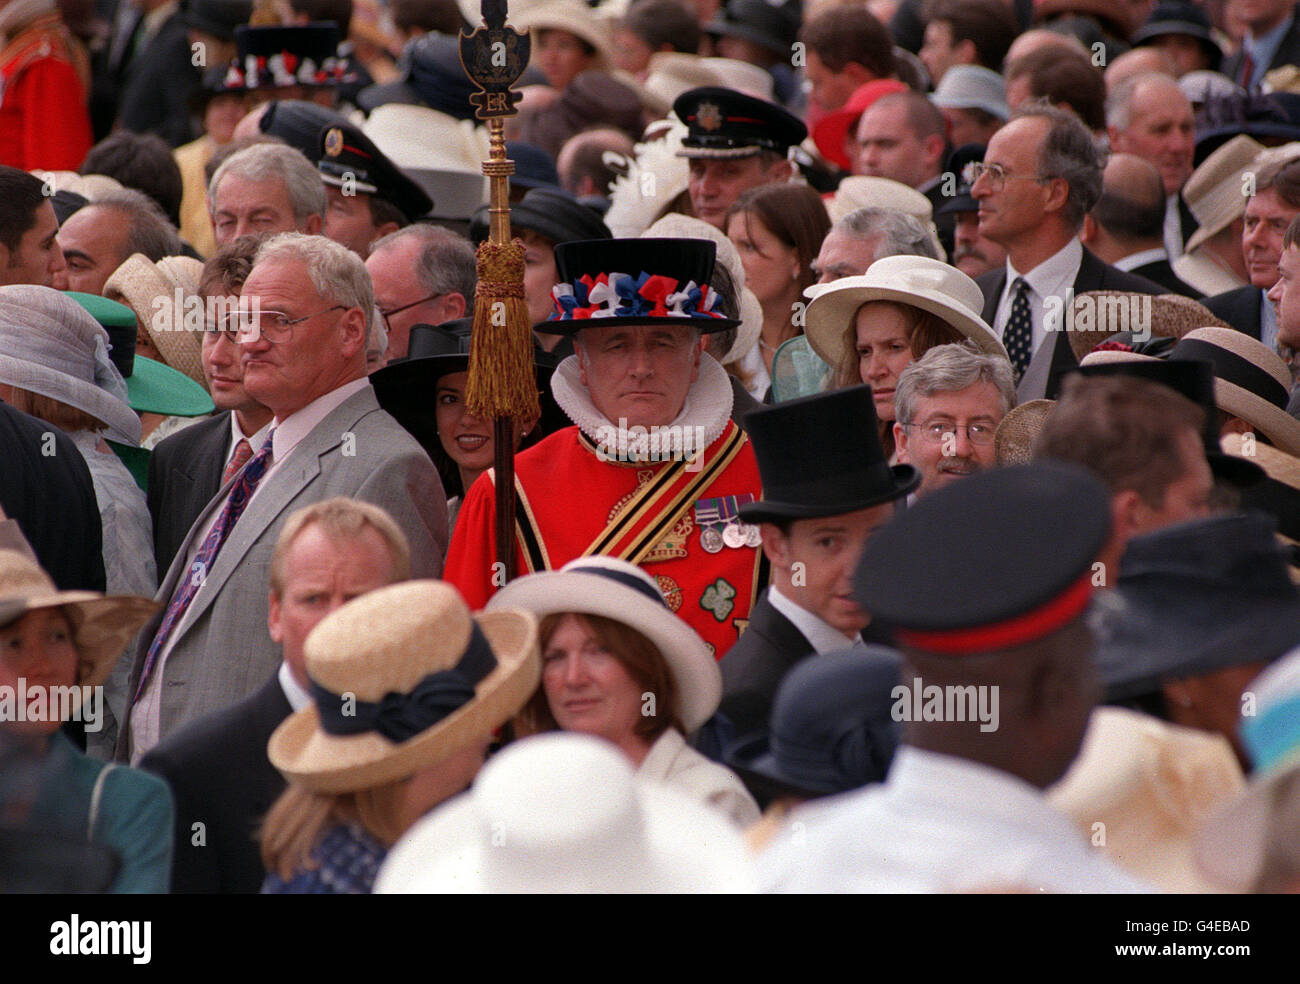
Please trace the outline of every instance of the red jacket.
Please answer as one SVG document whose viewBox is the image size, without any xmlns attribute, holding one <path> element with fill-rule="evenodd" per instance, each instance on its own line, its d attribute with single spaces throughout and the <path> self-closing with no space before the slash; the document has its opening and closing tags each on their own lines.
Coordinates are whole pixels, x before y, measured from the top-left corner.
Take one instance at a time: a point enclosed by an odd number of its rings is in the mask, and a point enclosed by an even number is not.
<svg viewBox="0 0 1300 984">
<path fill-rule="evenodd" d="M 59 15 L 54 13 L 38 17 L 23 28 L 0 53 L 0 163 L 26 170 L 77 170 L 92 145 L 92 133 L 85 95 Z"/>
</svg>

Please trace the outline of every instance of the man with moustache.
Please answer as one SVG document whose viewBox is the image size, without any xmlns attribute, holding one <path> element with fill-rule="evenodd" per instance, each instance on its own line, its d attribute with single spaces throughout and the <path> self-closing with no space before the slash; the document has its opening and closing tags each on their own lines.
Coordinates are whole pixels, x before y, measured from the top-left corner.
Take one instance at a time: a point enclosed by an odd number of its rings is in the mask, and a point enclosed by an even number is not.
<svg viewBox="0 0 1300 984">
<path fill-rule="evenodd" d="M 1006 260 L 1006 251 L 1001 245 L 981 235 L 979 229 L 978 212 L 979 204 L 971 195 L 972 176 L 969 165 L 983 160 L 986 150 L 984 144 L 968 144 L 957 148 L 949 155 L 945 171 L 957 179 L 956 193 L 937 208 L 936 215 L 952 216 L 954 247 L 949 260 L 955 267 L 973 278 L 1003 266 Z"/>
</svg>

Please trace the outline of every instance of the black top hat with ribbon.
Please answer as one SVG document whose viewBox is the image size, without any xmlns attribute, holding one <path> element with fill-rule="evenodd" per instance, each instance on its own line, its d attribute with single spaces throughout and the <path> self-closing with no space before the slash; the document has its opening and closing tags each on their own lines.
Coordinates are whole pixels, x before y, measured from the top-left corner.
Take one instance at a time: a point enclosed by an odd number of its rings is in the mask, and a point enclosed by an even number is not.
<svg viewBox="0 0 1300 984">
<path fill-rule="evenodd" d="M 314 22 L 304 25 L 282 26 L 240 26 L 234 31 L 238 54 L 227 70 L 224 87 L 228 90 L 249 90 L 295 87 L 330 87 L 355 82 L 358 77 L 347 59 L 338 56 L 339 28 L 332 22 Z"/>
<path fill-rule="evenodd" d="M 762 480 L 763 498 L 740 507 L 740 515 L 747 523 L 788 521 L 846 514 L 899 499 L 920 485 L 921 475 L 911 464 L 890 466 L 878 437 L 879 429 L 869 385 L 860 385 L 788 401 L 749 413 L 746 418 L 746 430 L 756 454 Z"/>
<path fill-rule="evenodd" d="M 561 243 L 554 248 L 558 283 L 553 289 L 555 311 L 539 330 L 568 335 L 582 328 L 621 325 L 677 325 L 693 327 L 706 334 L 738 327 L 740 321 L 724 317 L 718 307 L 718 296 L 711 288 L 716 251 L 715 242 L 701 239 L 635 239 L 604 239 Z"/>
<path fill-rule="evenodd" d="M 803 122 L 780 106 L 730 89 L 718 87 L 699 87 L 681 94 L 673 103 L 673 111 L 689 130 L 678 156 L 706 158 L 737 158 L 755 155 L 765 150 L 783 155 L 806 138 L 808 130 Z"/>
</svg>

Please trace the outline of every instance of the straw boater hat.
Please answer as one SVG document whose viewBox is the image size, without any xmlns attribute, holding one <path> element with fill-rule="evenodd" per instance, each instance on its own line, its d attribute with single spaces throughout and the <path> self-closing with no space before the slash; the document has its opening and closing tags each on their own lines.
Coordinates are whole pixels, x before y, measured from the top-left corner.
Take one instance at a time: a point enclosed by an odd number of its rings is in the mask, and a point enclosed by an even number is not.
<svg viewBox="0 0 1300 984">
<path fill-rule="evenodd" d="M 757 891 L 757 878 L 740 834 L 721 813 L 660 783 L 638 778 L 624 756 L 608 743 L 588 735 L 560 732 L 535 736 L 511 744 L 482 768 L 470 792 L 454 799 L 417 823 L 390 851 L 375 883 L 375 893 L 736 893 Z"/>
<path fill-rule="evenodd" d="M 746 285 L 746 276 L 738 252 L 729 238 L 714 226 L 702 220 L 679 213 L 669 213 L 658 220 L 641 235 L 650 238 L 700 238 L 713 240 L 717 248 L 715 264 L 721 264 L 726 267 L 736 290 L 741 324 L 732 346 L 720 361 L 725 365 L 737 362 L 750 352 L 758 342 L 761 332 L 763 317 L 761 305 L 754 293 Z"/>
<path fill-rule="evenodd" d="M 806 333 L 809 343 L 820 358 L 831 366 L 840 366 L 846 357 L 845 334 L 860 307 L 870 301 L 887 301 L 912 306 L 934 314 L 972 341 L 985 353 L 1009 358 L 1002 343 L 980 316 L 984 296 L 973 279 L 945 262 L 925 257 L 899 255 L 881 258 L 871 265 L 864 275 L 842 278 L 827 285 L 813 298 L 805 312 Z"/>
<path fill-rule="evenodd" d="M 1037 399 L 1021 404 L 1009 411 L 998 425 L 994 435 L 995 458 L 998 465 L 1028 464 L 1032 459 L 1034 442 L 1056 404 L 1055 400 Z"/>
<path fill-rule="evenodd" d="M 1242 492 L 1242 508 L 1258 509 L 1272 515 L 1277 522 L 1276 537 L 1286 550 L 1291 568 L 1290 573 L 1293 582 L 1300 583 L 1300 459 L 1259 441 L 1247 444 L 1242 434 L 1227 434 L 1220 439 L 1220 446 L 1225 453 L 1252 461 L 1263 468 L 1268 478 L 1258 486 Z"/>
<path fill-rule="evenodd" d="M 487 737 L 521 708 L 538 686 L 540 673 L 535 619 L 528 612 L 500 610 L 473 616 L 454 587 L 439 581 L 421 580 L 388 586 L 360 596 L 329 615 L 312 630 L 305 643 L 306 666 L 316 703 L 285 720 L 274 732 L 267 747 L 270 761 L 291 783 L 325 794 L 358 791 L 401 779 L 442 760 L 471 743 Z"/>
<path fill-rule="evenodd" d="M 134 636 L 160 606 L 151 599 L 131 595 L 109 596 L 89 591 L 59 591 L 45 571 L 33 560 L 14 550 L 0 549 L 0 627 L 8 626 L 31 611 L 61 608 L 71 624 L 79 658 L 78 685 L 95 686 L 104 682 Z"/>
<path fill-rule="evenodd" d="M 1191 252 L 1244 214 L 1247 198 L 1243 191 L 1244 182 L 1243 175 L 1250 171 L 1257 156 L 1264 149 L 1263 145 L 1243 133 L 1229 140 L 1207 157 L 1188 179 L 1183 192 L 1184 198 L 1199 226 L 1186 242 L 1185 251 Z"/>
<path fill-rule="evenodd" d="M 701 637 L 668 606 L 655 580 L 638 567 L 612 557 L 587 556 L 572 560 L 558 571 L 533 574 L 513 580 L 492 597 L 484 610 L 489 613 L 502 609 L 524 609 L 541 618 L 551 614 L 572 613 L 601 616 L 624 624 L 641 633 L 659 650 L 678 688 L 681 723 L 688 733 L 693 732 L 712 716 L 721 700 L 722 684 L 718 663 Z"/>
<path fill-rule="evenodd" d="M 93 416 L 108 426 L 108 437 L 123 443 L 138 444 L 141 433 L 140 421 L 127 402 L 127 386 L 108 355 L 109 336 L 100 324 L 74 300 L 50 288 L 33 285 L 0 286 L 0 382 L 59 401 Z"/>
<path fill-rule="evenodd" d="M 1197 872 L 1193 859 L 1193 838 L 1201 823 L 1234 797 L 1245 783 L 1230 743 L 1221 735 L 1167 723 L 1146 714 L 1122 708 L 1101 706 L 1094 710 L 1078 756 L 1062 779 L 1046 792 L 1051 805 L 1072 819 L 1085 836 L 1092 837 L 1097 823 L 1105 824 L 1105 840 L 1099 850 L 1120 867 L 1167 892 L 1203 892 L 1216 890 Z"/>
<path fill-rule="evenodd" d="M 1081 360 L 1090 354 L 1097 345 L 1114 342 L 1113 348 L 1122 351 L 1128 351 L 1135 342 L 1131 315 L 1135 312 L 1141 317 L 1149 313 L 1149 330 L 1152 337 L 1179 339 L 1194 329 L 1209 325 L 1231 327 L 1199 302 L 1177 294 L 1148 295 L 1135 292 L 1111 290 L 1097 290 L 1075 295 L 1066 328 L 1067 339 L 1077 360 Z"/>
<path fill-rule="evenodd" d="M 1246 687 L 1255 697 L 1255 715 L 1242 717 L 1238 731 L 1254 765 L 1250 781 L 1244 792 L 1202 826 L 1196 836 L 1195 859 L 1201 871 L 1215 883 L 1235 891 L 1249 891 L 1263 870 L 1271 828 L 1295 834 L 1285 817 L 1278 815 L 1277 789 L 1300 769 L 1300 715 L 1294 712 L 1300 700 L 1300 650 L 1292 650 L 1272 665 Z"/>
<path fill-rule="evenodd" d="M 202 364 L 202 329 L 187 328 L 185 306 L 187 299 L 197 296 L 203 265 L 199 260 L 183 256 L 166 257 L 155 263 L 139 252 L 123 262 L 104 284 L 103 295 L 130 307 L 167 364 L 201 385 L 206 385 Z M 181 304 L 175 303 L 179 288 Z"/>
</svg>

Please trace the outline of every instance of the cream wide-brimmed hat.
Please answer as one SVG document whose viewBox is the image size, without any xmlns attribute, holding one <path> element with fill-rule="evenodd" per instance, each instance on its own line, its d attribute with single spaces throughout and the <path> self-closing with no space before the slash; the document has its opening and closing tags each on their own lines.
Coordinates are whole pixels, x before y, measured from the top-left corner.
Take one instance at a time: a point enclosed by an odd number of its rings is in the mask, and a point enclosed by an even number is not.
<svg viewBox="0 0 1300 984">
<path fill-rule="evenodd" d="M 518 11 L 512 11 L 509 20 L 513 27 L 521 33 L 528 31 L 533 32 L 532 45 L 534 55 L 538 47 L 537 32 L 544 30 L 558 30 L 567 31 L 591 45 L 596 51 L 597 64 L 592 68 L 603 68 L 612 63 L 611 54 L 613 45 L 609 22 L 595 14 L 591 7 L 579 0 L 542 0 L 531 4 Z"/>
<path fill-rule="evenodd" d="M 9 625 L 31 611 L 55 608 L 62 609 L 70 621 L 79 658 L 78 683 L 85 686 L 96 686 L 104 682 L 134 636 L 160 606 L 152 599 L 131 595 L 109 596 L 89 591 L 60 591 L 49 576 L 34 560 L 15 550 L 0 549 L 0 627 Z"/>
<path fill-rule="evenodd" d="M 641 236 L 648 238 L 704 238 L 712 240 L 717 247 L 715 262 L 726 267 L 738 294 L 737 298 L 741 323 L 733 344 L 720 361 L 725 365 L 737 362 L 752 350 L 760 338 L 763 318 L 761 305 L 754 293 L 747 287 L 744 268 L 734 244 L 720 229 L 700 219 L 678 213 L 668 213 L 652 224 Z"/>
<path fill-rule="evenodd" d="M 1265 147 L 1249 136 L 1240 134 L 1227 141 L 1207 157 L 1192 173 L 1183 190 L 1183 197 L 1199 226 L 1185 243 L 1185 252 L 1191 252 L 1243 215 L 1248 198 L 1246 194 L 1246 174 L 1253 170 L 1254 160 Z"/>
<path fill-rule="evenodd" d="M 702 87 L 720 87 L 732 89 L 767 101 L 774 101 L 774 84 L 771 74 L 759 66 L 734 59 L 718 57 L 704 57 L 693 54 L 673 51 L 655 53 L 650 58 L 645 79 L 635 85 L 647 109 L 660 116 L 667 115 L 678 96 L 691 89 Z"/>
<path fill-rule="evenodd" d="M 194 325 L 196 319 L 191 315 L 189 328 L 186 319 L 188 298 L 197 298 L 203 263 L 187 256 L 167 256 L 155 263 L 139 252 L 123 262 L 105 282 L 102 294 L 131 308 L 165 363 L 206 388 L 202 362 L 202 324 Z"/>
<path fill-rule="evenodd" d="M 1036 399 L 1021 404 L 1011 409 L 998 424 L 994 437 L 995 459 L 999 466 L 1027 464 L 1033 459 L 1033 446 L 1038 435 L 1056 404 L 1056 400 Z"/>
<path fill-rule="evenodd" d="M 536 619 L 528 612 L 501 609 L 473 617 L 454 586 L 440 581 L 422 580 L 387 586 L 358 597 L 328 615 L 310 633 L 305 643 L 306 666 L 316 703 L 283 721 L 268 743 L 269 760 L 290 782 L 321 793 L 340 793 L 370 788 L 407 777 L 488 736 L 521 709 L 537 688 L 540 677 Z"/>
<path fill-rule="evenodd" d="M 805 312 L 805 330 L 809 343 L 820 358 L 832 367 L 841 366 L 848 355 L 845 345 L 846 333 L 861 305 L 874 301 L 886 301 L 911 306 L 936 315 L 987 354 L 1009 358 L 1003 344 L 981 317 L 983 295 L 978 285 L 969 276 L 944 262 L 926 257 L 899 255 L 880 258 L 863 275 L 838 279 L 823 286 L 812 299 Z"/>
<path fill-rule="evenodd" d="M 588 735 L 556 731 L 516 741 L 492 758 L 479 773 L 470 792 L 453 799 L 414 825 L 389 853 L 374 885 L 376 894 L 431 893 L 750 893 L 757 890 L 757 876 L 741 835 L 721 813 L 665 785 L 637 777 L 625 756 L 609 743 Z"/>
<path fill-rule="evenodd" d="M 596 555 L 580 557 L 564 565 L 559 571 L 530 574 L 510 582 L 488 601 L 485 614 L 504 608 L 531 611 L 539 620 L 550 614 L 571 613 L 602 616 L 621 623 L 641 633 L 658 649 L 676 683 L 681 722 L 688 733 L 695 731 L 713 715 L 722 699 L 722 680 L 717 661 L 702 638 L 670 609 L 654 579 L 638 567 L 616 558 Z"/>
<path fill-rule="evenodd" d="M 1263 510 L 1274 516 L 1279 526 L 1275 537 L 1287 549 L 1290 560 L 1290 575 L 1293 582 L 1300 584 L 1300 458 L 1258 441 L 1248 442 L 1242 434 L 1234 433 L 1221 436 L 1219 444 L 1224 453 L 1245 459 L 1263 468 L 1267 476 L 1266 482 L 1250 493 L 1246 506 Z"/>
<path fill-rule="evenodd" d="M 479 207 L 488 202 L 488 179 L 482 174 L 481 163 L 490 156 L 487 129 L 467 120 L 460 120 L 426 106 L 386 103 L 373 108 L 361 129 L 394 165 L 423 188 L 434 201 L 433 218 L 468 220 Z"/>
</svg>

